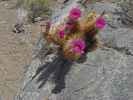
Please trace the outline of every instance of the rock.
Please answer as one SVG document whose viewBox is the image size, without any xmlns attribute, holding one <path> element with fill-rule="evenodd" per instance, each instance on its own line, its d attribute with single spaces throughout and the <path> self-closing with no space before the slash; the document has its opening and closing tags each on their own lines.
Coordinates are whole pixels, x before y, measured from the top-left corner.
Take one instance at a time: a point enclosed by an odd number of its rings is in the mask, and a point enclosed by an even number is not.
<svg viewBox="0 0 133 100">
<path fill-rule="evenodd" d="M 133 25 L 133 8 L 132 4 L 133 6 L 133 1 L 131 0 L 123 0 L 125 1 L 121 0 L 119 1 L 122 1 L 120 3 L 121 9 L 122 7 L 123 12 L 122 16 L 121 16 L 123 24 L 125 24 L 129 26 Z"/>
<path fill-rule="evenodd" d="M 7 24 L 7 21 L 0 21 L 0 24 Z"/>
<path fill-rule="evenodd" d="M 51 92 L 54 87 L 54 85 L 51 81 L 47 81 L 45 85 L 40 89 L 38 89 L 38 85 L 40 85 L 35 81 L 39 80 L 36 78 L 31 81 L 32 78 L 35 74 L 37 69 L 44 64 L 46 64 L 46 62 L 50 62 L 56 59 L 58 60 L 56 53 L 48 54 L 46 57 L 47 48 L 49 48 L 45 41 L 41 37 L 37 43 L 33 53 L 33 58 L 32 62 L 27 68 L 23 82 L 23 86 L 21 88 L 20 92 L 19 92 L 16 100 L 132 100 L 133 98 L 133 90 L 132 86 L 133 82 L 133 70 L 132 66 L 133 62 L 133 57 L 131 54 L 127 54 L 127 48 L 132 54 L 133 46 L 133 30 L 128 28 L 120 28 L 118 21 L 114 24 L 118 27 L 114 28 L 110 27 L 110 25 L 107 25 L 104 31 L 100 33 L 103 41 L 105 45 L 104 47 L 100 48 L 93 52 L 88 53 L 86 61 L 83 63 L 78 63 L 76 62 L 71 65 L 73 66 L 63 66 L 63 68 L 67 68 L 70 67 L 71 69 L 67 75 L 65 80 L 66 86 L 60 93 L 56 94 L 52 94 Z M 98 10 L 100 9 L 111 11 L 109 12 L 114 12 L 115 10 L 109 6 L 109 5 L 104 8 L 104 4 L 97 5 L 96 3 L 96 8 L 94 9 Z M 55 65 L 51 68 L 58 68 L 58 63 L 54 63 Z M 125 52 L 123 53 L 122 51 L 121 53 L 121 49 Z M 69 5 L 70 8 L 73 5 Z"/>
<path fill-rule="evenodd" d="M 14 27 L 13 32 L 16 33 L 23 33 L 25 31 L 24 28 L 23 24 L 18 24 L 14 25 Z"/>
<path fill-rule="evenodd" d="M 107 30 L 107 29 L 102 32 L 101 34 L 101 38 L 105 45 L 107 45 L 107 46 L 115 49 L 121 52 L 123 52 L 129 55 L 133 55 L 133 30 L 129 28 L 120 28 L 110 31 Z"/>
<path fill-rule="evenodd" d="M 106 100 L 117 100 L 117 98 L 121 98 L 123 100 L 131 100 L 127 98 L 132 98 L 132 95 L 128 96 L 127 94 L 132 94 L 133 92 L 132 85 L 132 81 L 130 81 L 132 77 L 128 74 L 132 75 L 132 71 L 133 71 L 131 68 L 132 62 L 131 58 L 128 58 L 127 56 L 120 53 L 113 49 L 109 48 L 106 48 L 102 49 L 98 49 L 96 52 L 88 53 L 88 58 L 86 62 L 82 64 L 77 64 L 77 63 L 72 66 L 72 69 L 67 76 L 66 81 L 66 88 L 61 93 L 54 96 L 55 99 L 51 99 L 53 100 L 101 100 L 99 99 Z M 44 98 L 45 97 L 49 97 L 50 94 L 50 98 L 52 98 L 53 94 L 51 94 L 51 90 L 53 88 L 52 84 L 47 83 L 44 87 L 40 90 L 37 88 L 38 84 L 36 84 L 36 80 L 32 81 L 33 82 L 30 81 L 31 77 L 35 74 L 36 69 L 41 65 L 40 60 L 36 58 L 36 59 L 33 60 L 31 65 L 30 65 L 26 75 L 25 74 L 24 83 L 25 83 L 20 94 L 22 94 L 19 96 L 23 99 L 17 99 L 20 100 L 40 100 Z M 110 99 L 111 97 L 115 99 Z M 130 61 L 127 60 L 130 59 Z M 118 86 L 120 85 L 121 87 Z"/>
<path fill-rule="evenodd" d="M 0 95 L 0 100 L 4 100 L 3 99 Z"/>
</svg>

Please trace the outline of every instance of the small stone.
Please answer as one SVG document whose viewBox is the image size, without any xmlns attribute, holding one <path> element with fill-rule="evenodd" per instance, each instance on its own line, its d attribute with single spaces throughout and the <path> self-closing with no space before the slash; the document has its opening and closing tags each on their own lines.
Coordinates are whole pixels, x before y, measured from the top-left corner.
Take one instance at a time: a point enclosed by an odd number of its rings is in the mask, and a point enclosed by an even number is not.
<svg viewBox="0 0 133 100">
<path fill-rule="evenodd" d="M 6 3 L 6 4 L 3 5 L 6 7 L 8 7 L 10 5 Z"/>
<path fill-rule="evenodd" d="M 3 21 L 5 20 L 1 21 L 0 20 L 0 24 L 7 24 L 7 21 Z"/>
</svg>

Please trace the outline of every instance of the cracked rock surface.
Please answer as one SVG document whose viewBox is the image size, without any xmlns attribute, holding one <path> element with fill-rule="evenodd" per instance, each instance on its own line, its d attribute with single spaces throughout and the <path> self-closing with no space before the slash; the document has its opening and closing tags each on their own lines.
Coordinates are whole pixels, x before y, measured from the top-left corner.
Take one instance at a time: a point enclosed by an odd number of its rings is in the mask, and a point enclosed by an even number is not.
<svg viewBox="0 0 133 100">
<path fill-rule="evenodd" d="M 119 16 L 114 14 L 113 16 L 115 20 L 112 20 L 111 26 L 110 27 L 110 22 L 106 22 L 108 23 L 106 27 L 100 34 L 101 39 L 103 43 L 103 46 L 95 51 L 87 54 L 87 59 L 84 63 L 78 64 L 80 63 L 74 63 L 71 70 L 67 76 L 66 77 L 66 87 L 61 93 L 57 94 L 51 94 L 51 89 L 53 88 L 53 84 L 49 82 L 47 82 L 45 86 L 41 89 L 37 88 L 38 84 L 36 84 L 36 80 L 30 81 L 32 77 L 35 73 L 37 69 L 40 65 L 44 64 L 46 60 L 50 60 L 54 58 L 54 54 L 49 55 L 49 57 L 43 57 L 43 53 L 40 53 L 43 47 L 44 53 L 46 46 L 44 40 L 40 38 L 34 50 L 32 63 L 28 66 L 26 68 L 25 76 L 23 81 L 23 85 L 18 93 L 18 96 L 16 96 L 15 100 L 133 100 L 133 65 L 132 67 L 133 61 L 133 29 L 129 28 L 125 28 L 121 23 L 119 23 L 118 17 L 121 17 Z M 106 10 L 111 13 L 114 13 L 117 6 L 112 4 L 113 5 L 107 6 L 110 4 L 106 3 L 105 4 L 101 3 L 97 3 L 92 6 L 97 10 L 95 11 L 102 11 Z M 89 7 L 88 5 L 87 9 L 91 9 Z M 116 27 L 111 27 L 114 26 Z"/>
</svg>

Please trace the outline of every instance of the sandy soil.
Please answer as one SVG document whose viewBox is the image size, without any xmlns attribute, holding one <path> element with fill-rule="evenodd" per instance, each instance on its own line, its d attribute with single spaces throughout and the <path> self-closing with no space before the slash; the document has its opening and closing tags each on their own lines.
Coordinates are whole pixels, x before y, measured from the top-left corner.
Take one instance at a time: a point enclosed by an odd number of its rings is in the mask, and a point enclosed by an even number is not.
<svg viewBox="0 0 133 100">
<path fill-rule="evenodd" d="M 14 6 L 16 0 L 12 0 L 10 1 L 0 1 L 0 98 L 4 98 L 1 100 L 13 100 L 13 99 L 16 94 L 21 83 L 21 79 L 23 78 L 24 66 L 30 63 L 32 54 L 32 49 L 36 39 L 37 33 L 36 35 L 35 29 L 36 28 L 32 28 L 34 32 L 31 33 L 34 33 L 29 35 L 33 36 L 26 42 L 23 40 L 22 40 L 20 36 L 24 36 L 21 34 L 17 34 L 12 32 L 12 29 L 13 25 L 16 21 L 16 10 L 10 8 Z M 32 27 L 34 27 L 33 25 Z"/>
</svg>

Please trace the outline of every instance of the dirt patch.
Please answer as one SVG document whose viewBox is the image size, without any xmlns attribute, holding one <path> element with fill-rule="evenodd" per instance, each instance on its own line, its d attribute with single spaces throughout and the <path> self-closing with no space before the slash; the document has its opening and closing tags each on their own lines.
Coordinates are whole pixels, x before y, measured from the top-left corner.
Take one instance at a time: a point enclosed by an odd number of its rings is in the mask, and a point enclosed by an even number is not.
<svg viewBox="0 0 133 100">
<path fill-rule="evenodd" d="M 30 63 L 32 56 L 32 49 L 36 40 L 37 36 L 37 29 L 36 25 L 31 25 L 27 26 L 33 31 L 31 31 L 30 36 L 27 40 L 28 41 L 25 41 L 21 38 L 26 38 L 26 35 L 20 34 L 16 34 L 12 32 L 12 28 L 16 21 L 16 9 L 10 9 L 15 5 L 16 1 L 15 3 L 16 0 L 13 0 L 9 1 L 0 1 L 0 94 L 1 98 L 4 98 L 1 100 L 13 100 L 13 99 L 17 92 L 21 83 L 21 79 L 23 78 L 24 66 Z M 21 37 L 22 36 L 24 37 Z"/>
</svg>

